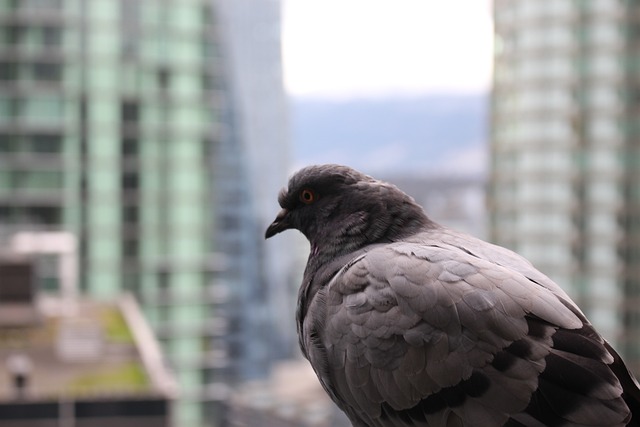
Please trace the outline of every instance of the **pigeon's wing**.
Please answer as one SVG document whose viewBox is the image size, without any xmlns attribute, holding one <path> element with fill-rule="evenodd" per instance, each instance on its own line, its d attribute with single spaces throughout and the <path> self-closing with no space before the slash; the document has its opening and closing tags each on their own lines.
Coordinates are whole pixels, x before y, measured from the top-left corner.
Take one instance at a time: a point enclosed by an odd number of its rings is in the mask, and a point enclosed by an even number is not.
<svg viewBox="0 0 640 427">
<path fill-rule="evenodd" d="M 467 234 L 444 227 L 442 227 L 431 232 L 417 235 L 417 240 L 420 241 L 422 237 L 426 237 L 426 241 L 430 243 L 436 241 L 443 247 L 449 246 L 485 260 L 490 260 L 491 262 L 523 275 L 532 281 L 542 286 L 547 288 L 560 297 L 570 301 L 570 299 L 561 287 L 538 270 L 525 258 L 509 249 L 486 242 Z M 580 312 L 579 308 L 574 304 L 572 304 L 572 310 Z"/>
<path fill-rule="evenodd" d="M 631 415 L 621 397 L 622 388 L 609 366 L 614 360 L 602 340 L 571 302 L 518 273 L 459 250 L 406 243 L 395 243 L 378 247 L 353 259 L 318 293 L 317 302 L 311 306 L 303 328 L 310 359 L 327 391 L 357 425 L 370 426 L 553 426 L 624 426 Z"/>
</svg>

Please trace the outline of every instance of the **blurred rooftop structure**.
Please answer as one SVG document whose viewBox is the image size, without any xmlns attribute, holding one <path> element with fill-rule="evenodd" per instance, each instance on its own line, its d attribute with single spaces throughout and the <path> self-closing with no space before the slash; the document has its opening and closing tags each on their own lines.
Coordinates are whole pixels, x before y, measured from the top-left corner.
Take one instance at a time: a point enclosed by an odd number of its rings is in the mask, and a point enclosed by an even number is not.
<svg viewBox="0 0 640 427">
<path fill-rule="evenodd" d="M 170 404 L 177 395 L 177 387 L 173 376 L 166 366 L 158 344 L 133 297 L 127 294 L 115 302 L 100 302 L 84 299 L 70 307 L 67 300 L 49 295 L 38 295 L 33 288 L 33 262 L 28 257 L 3 254 L 0 260 L 0 390 L 0 426 L 10 427 L 74 425 L 78 427 L 116 421 L 123 426 L 168 426 L 170 422 Z"/>
</svg>

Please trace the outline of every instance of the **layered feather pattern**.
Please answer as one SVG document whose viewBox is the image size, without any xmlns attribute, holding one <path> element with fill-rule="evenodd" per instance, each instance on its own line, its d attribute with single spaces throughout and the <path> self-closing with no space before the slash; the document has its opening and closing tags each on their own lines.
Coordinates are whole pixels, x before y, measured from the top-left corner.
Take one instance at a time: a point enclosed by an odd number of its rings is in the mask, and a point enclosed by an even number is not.
<svg viewBox="0 0 640 427">
<path fill-rule="evenodd" d="M 396 188 L 345 167 L 327 165 L 307 168 L 295 175 L 279 200 L 284 211 L 267 233 L 267 237 L 288 228 L 297 228 L 309 238 L 312 250 L 300 291 L 298 322 L 301 348 L 313 366 L 324 389 L 357 427 L 454 426 L 479 427 L 504 426 L 638 426 L 640 392 L 636 381 L 612 347 L 600 336 L 575 304 L 561 288 L 517 254 L 431 222 L 413 200 Z M 312 203 L 297 203 L 294 199 L 302 189 L 311 189 L 315 198 Z"/>
</svg>

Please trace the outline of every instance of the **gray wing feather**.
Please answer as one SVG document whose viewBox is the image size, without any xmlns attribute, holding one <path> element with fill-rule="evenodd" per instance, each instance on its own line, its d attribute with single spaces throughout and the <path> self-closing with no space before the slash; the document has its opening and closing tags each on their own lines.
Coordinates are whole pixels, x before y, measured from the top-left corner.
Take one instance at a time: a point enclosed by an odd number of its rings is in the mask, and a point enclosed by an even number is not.
<svg viewBox="0 0 640 427">
<path fill-rule="evenodd" d="M 423 416 L 434 425 L 457 425 L 461 419 L 473 420 L 471 426 L 502 425 L 511 414 L 524 410 L 537 386 L 538 377 L 545 367 L 545 358 L 552 348 L 551 336 L 557 328 L 574 329 L 583 327 L 583 321 L 563 301 L 570 301 L 564 292 L 525 262 L 503 251 L 497 252 L 503 265 L 483 259 L 487 250 L 459 250 L 462 245 L 473 246 L 473 242 L 457 236 L 453 243 L 430 245 L 423 242 L 405 242 L 376 247 L 344 267 L 322 291 L 326 302 L 326 322 L 321 338 L 332 373 L 319 376 L 327 389 L 354 414 L 370 426 L 394 425 L 389 418 L 382 422 L 385 409 L 401 410 L 411 408 L 425 398 L 446 388 L 472 379 L 473 372 L 480 372 L 489 381 L 481 395 L 472 396 L 456 408 L 445 408 Z M 498 371 L 492 364 L 497 353 L 518 339 L 526 341 L 531 354 Z M 526 316 L 534 316 L 549 325 L 548 330 L 530 338 Z"/>
</svg>

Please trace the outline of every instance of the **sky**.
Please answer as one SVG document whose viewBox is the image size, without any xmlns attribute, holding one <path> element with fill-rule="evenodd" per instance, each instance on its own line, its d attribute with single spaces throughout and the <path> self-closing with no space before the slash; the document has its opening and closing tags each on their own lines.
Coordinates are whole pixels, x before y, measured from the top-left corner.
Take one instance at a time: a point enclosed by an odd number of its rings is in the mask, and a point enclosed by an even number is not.
<svg viewBox="0 0 640 427">
<path fill-rule="evenodd" d="M 283 0 L 283 59 L 285 88 L 290 95 L 335 98 L 372 97 L 393 94 L 466 93 L 480 93 L 489 91 L 491 77 L 493 36 L 490 0 Z"/>
</svg>

